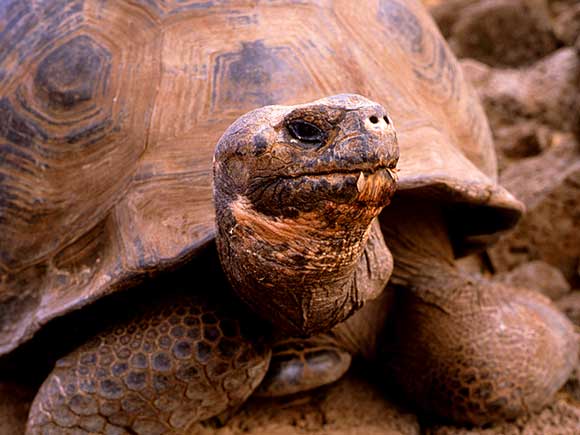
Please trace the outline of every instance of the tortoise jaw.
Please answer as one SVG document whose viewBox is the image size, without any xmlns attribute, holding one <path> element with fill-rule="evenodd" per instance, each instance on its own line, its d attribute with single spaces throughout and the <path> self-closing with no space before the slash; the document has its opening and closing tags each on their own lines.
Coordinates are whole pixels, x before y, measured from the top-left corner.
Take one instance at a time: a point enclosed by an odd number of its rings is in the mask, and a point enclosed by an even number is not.
<svg viewBox="0 0 580 435">
<path fill-rule="evenodd" d="M 369 161 L 354 165 L 350 164 L 343 167 L 335 165 L 327 169 L 323 168 L 305 171 L 301 169 L 301 170 L 285 175 L 280 175 L 279 178 L 285 178 L 287 179 L 298 178 L 306 176 L 313 176 L 311 177 L 338 174 L 348 175 L 364 173 L 366 176 L 381 171 L 387 171 L 391 173 L 394 178 L 395 176 L 397 160 L 394 159 L 383 162 L 382 160 L 378 162 L 373 162 Z"/>
<path fill-rule="evenodd" d="M 336 171 L 327 173 L 313 174 L 304 174 L 313 185 L 326 185 L 335 186 L 336 190 L 336 197 L 335 202 L 339 204 L 346 204 L 374 208 L 387 206 L 396 189 L 397 179 L 395 171 L 387 166 L 380 166 L 372 169 L 363 167 L 347 171 Z M 331 202 L 333 198 L 328 198 Z"/>
<path fill-rule="evenodd" d="M 269 217 L 286 218 L 296 218 L 305 213 L 313 217 L 312 213 L 318 214 L 320 223 L 324 226 L 345 221 L 349 219 L 358 220 L 362 214 L 375 216 L 389 203 L 397 184 L 397 176 L 393 169 L 387 166 L 370 167 L 361 165 L 355 169 L 309 172 L 288 176 L 282 176 L 269 180 L 257 179 L 255 184 L 251 184 L 245 195 L 256 211 Z"/>
</svg>

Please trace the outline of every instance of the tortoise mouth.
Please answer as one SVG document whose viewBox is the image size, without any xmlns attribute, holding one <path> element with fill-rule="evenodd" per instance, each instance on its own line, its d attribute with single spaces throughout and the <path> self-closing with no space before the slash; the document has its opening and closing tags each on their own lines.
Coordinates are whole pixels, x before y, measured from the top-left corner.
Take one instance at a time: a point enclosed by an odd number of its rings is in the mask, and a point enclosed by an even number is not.
<svg viewBox="0 0 580 435">
<path fill-rule="evenodd" d="M 244 195 L 258 212 L 270 216 L 295 218 L 304 212 L 315 212 L 324 214 L 323 221 L 332 222 L 360 218 L 360 213 L 378 214 L 382 208 L 388 204 L 396 188 L 397 178 L 391 164 L 377 164 L 365 163 L 344 168 L 334 168 L 326 170 L 310 170 L 304 169 L 298 174 L 283 174 L 268 179 L 256 178 Z"/>
<path fill-rule="evenodd" d="M 359 204 L 364 207 L 383 207 L 388 204 L 396 189 L 397 179 L 396 173 L 389 165 L 380 165 L 373 167 L 362 166 L 347 170 L 320 171 L 311 173 L 307 172 L 297 176 L 289 177 L 287 179 L 301 180 L 306 185 L 310 185 L 312 190 L 327 194 L 329 200 L 332 196 L 337 203 Z"/>
<path fill-rule="evenodd" d="M 336 168 L 324 170 L 324 169 L 313 171 L 305 171 L 289 175 L 282 175 L 278 178 L 289 179 L 295 179 L 303 177 L 318 177 L 323 178 L 327 176 L 349 176 L 353 175 L 360 176 L 361 172 L 365 176 L 369 176 L 385 170 L 396 183 L 397 179 L 393 162 L 388 162 L 390 163 L 372 164 L 371 163 L 358 165 L 356 167 L 344 168 Z"/>
</svg>

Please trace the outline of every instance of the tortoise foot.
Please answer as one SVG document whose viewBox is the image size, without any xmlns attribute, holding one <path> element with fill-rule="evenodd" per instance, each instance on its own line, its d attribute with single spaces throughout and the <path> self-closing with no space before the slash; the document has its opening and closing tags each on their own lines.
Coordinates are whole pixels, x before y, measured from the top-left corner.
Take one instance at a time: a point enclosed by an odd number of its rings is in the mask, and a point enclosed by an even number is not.
<svg viewBox="0 0 580 435">
<path fill-rule="evenodd" d="M 256 391 L 255 395 L 265 397 L 277 397 L 310 390 L 333 382 L 341 378 L 350 367 L 351 355 L 346 351 L 341 349 L 332 343 L 332 337 L 323 334 L 306 339 L 289 339 L 278 342 L 274 347 L 269 369 L 264 379 Z"/>
<path fill-rule="evenodd" d="M 185 296 L 141 313 L 132 319 L 101 334 L 59 361 L 40 389 L 30 411 L 27 429 L 27 434 L 64 433 L 134 433 L 138 434 L 169 433 L 187 433 L 193 425 L 238 406 L 243 403 L 261 381 L 267 370 L 270 352 L 245 326 L 239 313 L 231 313 L 206 298 Z"/>
<path fill-rule="evenodd" d="M 537 293 L 508 287 L 469 277 L 459 282 L 459 275 L 452 279 L 448 298 L 437 303 L 432 297 L 427 301 L 418 293 L 403 290 L 396 307 L 386 357 L 388 373 L 408 398 L 426 414 L 458 423 L 479 425 L 502 420 L 508 420 L 539 409 L 548 403 L 567 379 L 576 364 L 578 352 L 578 338 L 571 323 L 548 299 Z"/>
</svg>

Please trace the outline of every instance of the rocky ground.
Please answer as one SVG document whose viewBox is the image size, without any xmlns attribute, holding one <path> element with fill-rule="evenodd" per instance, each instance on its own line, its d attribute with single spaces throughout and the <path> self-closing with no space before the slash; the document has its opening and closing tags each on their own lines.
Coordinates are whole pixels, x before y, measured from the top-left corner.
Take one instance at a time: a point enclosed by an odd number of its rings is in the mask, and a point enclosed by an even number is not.
<svg viewBox="0 0 580 435">
<path fill-rule="evenodd" d="M 517 228 L 480 256 L 461 261 L 462 265 L 497 280 L 536 289 L 549 297 L 580 327 L 580 2 L 576 0 L 425 0 L 453 51 L 460 57 L 465 74 L 475 86 L 482 100 L 493 130 L 500 164 L 500 182 L 526 204 L 528 211 Z M 353 369 L 344 379 L 333 385 L 312 393 L 277 401 L 251 400 L 225 426 L 218 429 L 209 425 L 200 429 L 201 433 L 236 434 L 381 434 L 580 434 L 580 366 L 575 373 L 552 404 L 537 414 L 490 428 L 468 429 L 439 425 L 422 419 L 390 398 L 358 369 Z M 35 392 L 0 381 L 0 435 L 22 433 L 28 406 Z"/>
</svg>

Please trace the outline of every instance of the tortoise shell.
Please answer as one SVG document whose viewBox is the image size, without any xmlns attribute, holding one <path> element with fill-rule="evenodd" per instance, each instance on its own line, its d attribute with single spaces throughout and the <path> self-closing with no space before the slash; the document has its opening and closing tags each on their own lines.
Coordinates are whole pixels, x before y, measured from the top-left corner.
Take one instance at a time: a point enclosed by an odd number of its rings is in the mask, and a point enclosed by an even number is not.
<svg viewBox="0 0 580 435">
<path fill-rule="evenodd" d="M 242 114 L 256 107 L 272 104 L 294 104 L 344 92 L 362 94 L 388 107 L 398 131 L 401 152 L 399 194 L 413 194 L 445 201 L 456 216 L 458 240 L 469 241 L 473 235 L 492 234 L 512 226 L 521 212 L 521 204 L 496 183 L 496 161 L 490 132 L 480 104 L 431 18 L 418 1 L 370 0 L 361 8 L 350 1 L 260 0 L 153 0 L 103 2 L 98 0 L 8 0 L 0 5 L 0 354 L 12 350 L 51 319 L 132 284 L 150 273 L 182 263 L 215 237 L 211 171 L 213 148 L 226 127 Z"/>
</svg>

